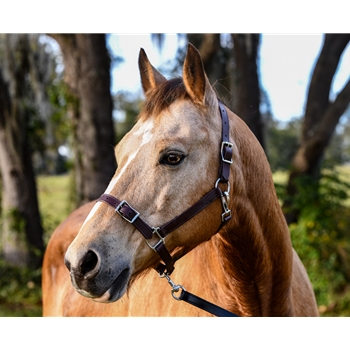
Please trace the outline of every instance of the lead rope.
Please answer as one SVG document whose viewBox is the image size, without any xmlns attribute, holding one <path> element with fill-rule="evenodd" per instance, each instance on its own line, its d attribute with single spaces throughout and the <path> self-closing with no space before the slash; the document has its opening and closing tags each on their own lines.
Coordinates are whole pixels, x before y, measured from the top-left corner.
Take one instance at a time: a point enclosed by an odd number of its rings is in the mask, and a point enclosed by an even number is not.
<svg viewBox="0 0 350 350">
<path fill-rule="evenodd" d="M 171 293 L 174 299 L 178 301 L 184 301 L 192 305 L 212 314 L 219 317 L 239 317 L 239 315 L 230 312 L 199 297 L 191 293 L 187 292 L 185 288 L 181 285 L 178 285 L 173 282 L 170 277 L 167 273 L 162 273 L 164 274 L 159 273 L 159 276 L 166 279 L 171 287 L 172 288 Z M 181 293 L 178 295 L 179 291 Z"/>
</svg>

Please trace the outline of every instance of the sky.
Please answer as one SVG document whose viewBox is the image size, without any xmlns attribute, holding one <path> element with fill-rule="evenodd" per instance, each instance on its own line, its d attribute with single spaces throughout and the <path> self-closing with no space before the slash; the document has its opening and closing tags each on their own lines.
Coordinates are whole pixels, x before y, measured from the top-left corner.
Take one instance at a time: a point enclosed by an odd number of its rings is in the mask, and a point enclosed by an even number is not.
<svg viewBox="0 0 350 350">
<path fill-rule="evenodd" d="M 260 74 L 261 84 L 268 94 L 275 119 L 282 121 L 287 121 L 294 117 L 302 116 L 305 103 L 307 90 L 313 67 L 322 47 L 323 39 L 323 34 L 311 34 L 305 35 L 297 34 L 291 35 L 263 34 L 260 49 Z M 141 92 L 141 87 L 137 63 L 140 47 L 144 48 L 152 64 L 157 68 L 166 62 L 174 58 L 178 42 L 177 34 L 167 34 L 163 49 L 160 53 L 152 42 L 149 34 L 129 35 L 111 35 L 109 39 L 109 46 L 113 53 L 124 58 L 124 62 L 112 70 L 112 89 L 113 93 L 123 90 L 134 92 Z M 333 85 L 331 96 L 335 96 L 338 91 L 343 87 L 350 75 L 350 45 L 348 45 L 341 60 Z"/>
</svg>

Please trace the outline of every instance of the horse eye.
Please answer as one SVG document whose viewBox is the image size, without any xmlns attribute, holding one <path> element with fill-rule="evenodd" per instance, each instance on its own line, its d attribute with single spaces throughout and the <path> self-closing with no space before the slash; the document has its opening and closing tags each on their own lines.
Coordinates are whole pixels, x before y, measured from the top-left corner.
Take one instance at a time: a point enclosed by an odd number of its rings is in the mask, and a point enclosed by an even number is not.
<svg viewBox="0 0 350 350">
<path fill-rule="evenodd" d="M 179 154 L 171 153 L 166 155 L 165 155 L 161 161 L 161 164 L 170 165 L 174 166 L 180 164 L 183 160 L 185 157 L 186 156 Z"/>
</svg>

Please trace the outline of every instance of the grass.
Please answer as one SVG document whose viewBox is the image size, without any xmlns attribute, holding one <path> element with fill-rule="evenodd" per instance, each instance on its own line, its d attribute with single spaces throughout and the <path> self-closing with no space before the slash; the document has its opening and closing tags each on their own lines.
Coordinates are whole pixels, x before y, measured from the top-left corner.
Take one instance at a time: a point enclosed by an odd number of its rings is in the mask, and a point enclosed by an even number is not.
<svg viewBox="0 0 350 350">
<path fill-rule="evenodd" d="M 68 215 L 73 210 L 73 206 L 70 202 L 70 193 L 71 179 L 70 175 L 57 175 L 55 176 L 39 176 L 37 180 L 38 192 L 39 208 L 42 218 L 42 222 L 44 229 L 44 237 L 45 243 L 47 243 L 53 231 Z"/>
</svg>

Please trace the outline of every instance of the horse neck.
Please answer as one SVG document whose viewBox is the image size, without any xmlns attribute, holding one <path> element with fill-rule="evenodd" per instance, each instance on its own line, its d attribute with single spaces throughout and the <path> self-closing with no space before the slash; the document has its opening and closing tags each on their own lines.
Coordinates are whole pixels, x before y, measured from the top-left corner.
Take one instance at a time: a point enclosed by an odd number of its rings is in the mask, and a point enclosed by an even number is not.
<svg viewBox="0 0 350 350">
<path fill-rule="evenodd" d="M 236 142 L 239 154 L 233 167 L 232 175 L 233 183 L 231 194 L 231 203 L 232 219 L 212 240 L 212 250 L 216 250 L 217 261 L 222 271 L 217 273 L 222 280 L 227 292 L 231 297 L 231 304 L 237 306 L 240 313 L 244 315 L 282 315 L 291 315 L 293 311 L 291 299 L 291 286 L 293 253 L 288 229 L 276 195 L 269 165 L 266 159 L 264 152 L 253 136 L 241 122 L 236 120 L 234 124 L 238 130 L 231 136 Z"/>
</svg>

